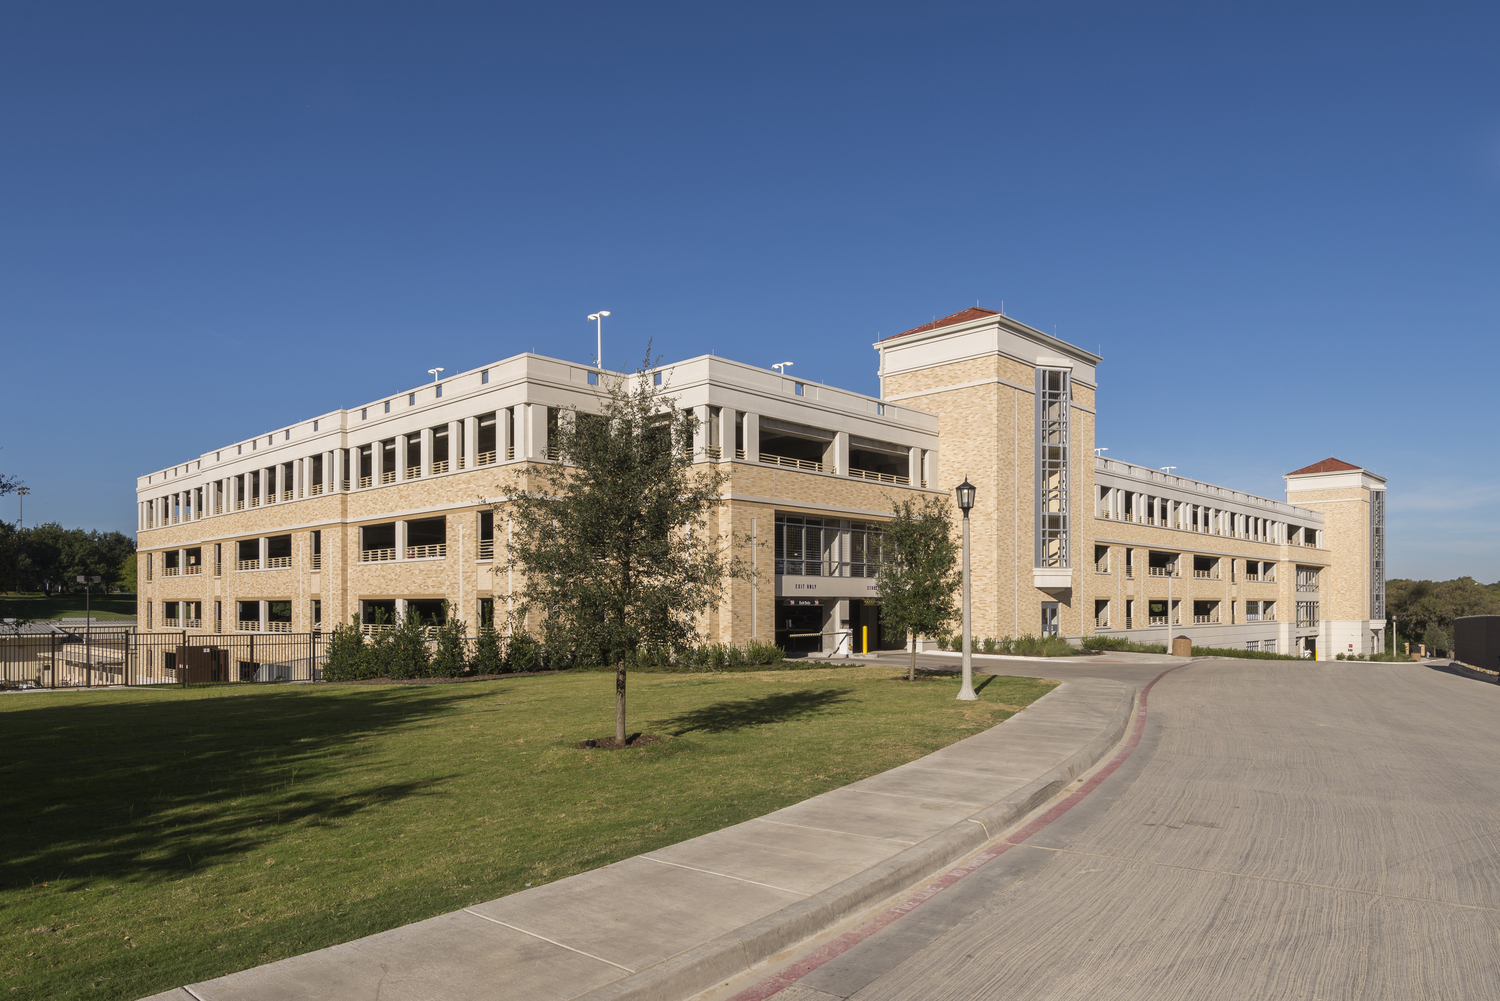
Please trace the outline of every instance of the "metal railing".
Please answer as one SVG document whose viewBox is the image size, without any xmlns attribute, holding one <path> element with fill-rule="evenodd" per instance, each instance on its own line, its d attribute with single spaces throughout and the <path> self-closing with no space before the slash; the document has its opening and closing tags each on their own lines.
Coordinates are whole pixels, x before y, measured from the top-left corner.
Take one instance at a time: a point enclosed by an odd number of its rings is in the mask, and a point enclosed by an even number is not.
<svg viewBox="0 0 1500 1001">
<path fill-rule="evenodd" d="M 393 547 L 388 548 L 366 549 L 361 550 L 360 563 L 367 563 L 397 560 L 397 550 Z"/>
<path fill-rule="evenodd" d="M 266 625 L 266 631 L 274 633 L 288 633 L 292 632 L 292 623 L 289 621 L 268 621 Z"/>
<path fill-rule="evenodd" d="M 722 459 L 722 448 L 718 446 L 707 446 L 705 449 L 705 454 L 707 458 L 716 461 Z"/>
<path fill-rule="evenodd" d="M 480 466 L 495 464 L 497 453 L 493 450 L 478 453 L 476 460 L 476 464 Z"/>
<path fill-rule="evenodd" d="M 1180 577 L 1180 574 L 1175 567 L 1148 567 L 1148 576 L 1155 577 Z"/>
<path fill-rule="evenodd" d="M 310 489 L 310 496 L 320 496 L 324 491 L 323 483 L 314 483 Z"/>
<path fill-rule="evenodd" d="M 1101 574 L 1107 574 L 1111 573 L 1108 559 L 1103 561 L 1096 562 L 1096 573 Z"/>
<path fill-rule="evenodd" d="M 416 466 L 410 466 L 406 468 L 406 474 L 405 478 L 409 480 L 414 479 L 421 478 L 422 474 L 422 470 L 420 465 Z"/>
<path fill-rule="evenodd" d="M 284 501 L 290 501 L 295 499 L 293 490 L 286 490 L 282 492 L 281 499 Z"/>
<path fill-rule="evenodd" d="M 362 476 L 358 478 L 358 488 L 367 488 L 372 486 L 373 480 L 372 476 Z"/>
<path fill-rule="evenodd" d="M 558 461 L 560 458 L 560 451 L 558 446 L 549 444 L 545 450 L 545 457 L 551 461 Z"/>
<path fill-rule="evenodd" d="M 745 460 L 747 456 L 745 449 L 736 449 L 734 453 L 735 458 L 739 460 Z"/>
<path fill-rule="evenodd" d="M 292 564 L 292 559 L 289 555 L 285 557 L 269 557 L 266 562 L 267 569 L 286 568 L 290 568 Z"/>
<path fill-rule="evenodd" d="M 203 571 L 202 564 L 194 564 L 186 567 L 182 569 L 182 574 L 188 576 L 201 575 Z"/>
<path fill-rule="evenodd" d="M 1135 579 L 1134 568 L 1135 567 L 1127 565 L 1124 572 L 1124 578 L 1128 580 Z"/>
<path fill-rule="evenodd" d="M 254 508 L 260 506 L 262 500 L 258 497 L 254 496 L 250 498 L 250 507 Z"/>
<path fill-rule="evenodd" d="M 168 567 L 164 566 L 162 569 L 162 577 L 174 577 L 179 575 L 180 571 L 178 567 Z"/>
<path fill-rule="evenodd" d="M 321 571 L 321 554 L 312 554 L 310 558 L 310 567 L 311 571 Z"/>
<path fill-rule="evenodd" d="M 516 452 L 515 447 L 513 444 L 506 447 L 505 454 L 506 461 L 513 461 L 516 457 Z"/>
<path fill-rule="evenodd" d="M 824 468 L 823 463 L 806 460 L 761 453 L 759 460 L 762 463 L 809 471 L 822 472 Z"/>
<path fill-rule="evenodd" d="M 406 546 L 406 559 L 425 559 L 444 558 L 447 554 L 447 543 Z"/>
<path fill-rule="evenodd" d="M 1101 629 L 1108 629 L 1110 628 L 1108 616 L 1100 618 L 1096 618 L 1096 628 Z"/>
<path fill-rule="evenodd" d="M 848 475 L 852 477 L 881 482 L 902 485 L 910 485 L 910 477 L 859 469 L 850 468 Z"/>
<path fill-rule="evenodd" d="M 480 540 L 479 545 L 478 560 L 482 561 L 494 559 L 494 542 L 491 538 L 490 540 Z"/>
<path fill-rule="evenodd" d="M 260 569 L 260 560 L 257 558 L 250 560 L 236 560 L 235 571 L 248 571 Z"/>
<path fill-rule="evenodd" d="M 164 627 L 173 629 L 180 628 L 179 619 L 175 617 L 164 617 L 162 623 Z"/>
<path fill-rule="evenodd" d="M 0 687 L 12 689 L 58 689 L 106 686 L 321 680 L 325 638 L 317 634 L 280 634 L 273 637 L 256 631 L 245 635 L 201 634 L 190 636 L 182 631 L 139 633 L 132 630 L 97 627 L 89 630 L 17 634 L 0 632 Z"/>
<path fill-rule="evenodd" d="M 432 463 L 432 475 L 446 474 L 449 470 L 449 460 L 440 460 Z"/>
<path fill-rule="evenodd" d="M 185 621 L 184 628 L 191 630 L 202 630 L 202 619 L 187 619 Z"/>
<path fill-rule="evenodd" d="M 1124 628 L 1128 630 L 1133 628 L 1133 616 L 1126 616 L 1124 622 Z"/>
<path fill-rule="evenodd" d="M 1192 576 L 1196 579 L 1209 579 L 1216 580 L 1220 579 L 1220 573 L 1216 570 L 1199 570 L 1195 569 Z"/>
<path fill-rule="evenodd" d="M 237 620 L 235 627 L 237 632 L 260 632 L 260 624 L 259 620 Z"/>
<path fill-rule="evenodd" d="M 386 470 L 381 473 L 381 484 L 384 485 L 390 484 L 396 482 L 396 474 L 395 470 Z"/>
<path fill-rule="evenodd" d="M 1202 615 L 1194 615 L 1194 624 L 1216 624 L 1220 621 L 1217 612 L 1212 614 Z"/>
</svg>

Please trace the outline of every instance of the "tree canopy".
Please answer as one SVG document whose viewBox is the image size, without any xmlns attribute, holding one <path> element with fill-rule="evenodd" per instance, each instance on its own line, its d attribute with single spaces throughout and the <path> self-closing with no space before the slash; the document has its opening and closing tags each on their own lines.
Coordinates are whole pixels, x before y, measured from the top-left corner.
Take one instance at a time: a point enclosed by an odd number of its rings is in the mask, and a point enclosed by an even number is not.
<svg viewBox="0 0 1500 1001">
<path fill-rule="evenodd" d="M 624 742 L 626 669 L 646 652 L 668 655 L 697 641 L 700 617 L 718 604 L 725 579 L 750 577 L 748 560 L 734 554 L 731 536 L 717 532 L 709 521 L 721 503 L 722 477 L 714 463 L 695 463 L 691 450 L 699 421 L 690 410 L 680 410 L 644 368 L 634 376 L 605 377 L 600 385 L 599 414 L 571 408 L 559 416 L 551 443 L 559 461 L 526 467 L 511 479 L 508 500 L 495 506 L 496 518 L 511 517 L 515 536 L 504 569 L 518 569 L 524 584 L 511 598 L 516 613 L 539 612 L 547 647 L 583 662 L 616 666 L 616 740 Z"/>
<path fill-rule="evenodd" d="M 1452 650 L 1452 624 L 1456 617 L 1500 614 L 1500 584 L 1483 585 L 1468 576 L 1446 581 L 1392 579 L 1387 582 L 1387 615 L 1396 619 L 1400 635 L 1415 643 L 1423 643 L 1434 650 Z"/>
<path fill-rule="evenodd" d="M 127 560 L 135 551 L 134 541 L 123 533 L 90 531 L 78 528 L 66 529 L 54 521 L 22 529 L 0 521 L 0 586 L 19 591 L 83 592 L 83 585 L 76 583 L 76 576 L 100 576 L 106 586 L 117 587 L 124 581 Z"/>
<path fill-rule="evenodd" d="M 884 526 L 881 562 L 876 581 L 885 628 L 912 638 L 909 680 L 915 680 L 916 639 L 945 633 L 959 613 L 961 570 L 959 563 L 961 547 L 954 534 L 948 499 L 929 496 L 917 501 L 906 499 L 894 504 L 895 517 Z"/>
</svg>

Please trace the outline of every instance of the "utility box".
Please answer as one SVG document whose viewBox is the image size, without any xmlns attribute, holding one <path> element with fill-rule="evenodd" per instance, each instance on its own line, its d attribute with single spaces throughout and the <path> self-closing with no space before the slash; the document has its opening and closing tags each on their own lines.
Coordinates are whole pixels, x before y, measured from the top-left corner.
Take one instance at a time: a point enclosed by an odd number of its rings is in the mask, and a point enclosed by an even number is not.
<svg viewBox="0 0 1500 1001">
<path fill-rule="evenodd" d="M 1463 664 L 1493 670 L 1500 670 L 1500 615 L 1458 617 L 1453 621 L 1454 649 L 1454 658 Z"/>
<path fill-rule="evenodd" d="M 228 650 L 213 646 L 178 646 L 175 656 L 179 680 L 187 684 L 223 682 L 229 681 L 228 666 Z"/>
<path fill-rule="evenodd" d="M 1189 658 L 1192 656 L 1192 642 L 1189 636 L 1180 636 L 1173 638 L 1171 645 L 1171 654 L 1176 657 Z"/>
</svg>

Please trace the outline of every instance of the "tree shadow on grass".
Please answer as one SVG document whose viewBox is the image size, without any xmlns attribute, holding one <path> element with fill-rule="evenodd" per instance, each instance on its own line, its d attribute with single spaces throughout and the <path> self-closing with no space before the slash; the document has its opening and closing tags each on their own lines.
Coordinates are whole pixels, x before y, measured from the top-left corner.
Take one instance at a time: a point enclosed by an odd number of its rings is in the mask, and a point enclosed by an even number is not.
<svg viewBox="0 0 1500 1001">
<path fill-rule="evenodd" d="M 835 706 L 850 701 L 851 689 L 823 689 L 770 694 L 753 698 L 721 701 L 671 717 L 654 721 L 654 725 L 670 728 L 673 735 L 679 736 L 692 732 L 717 733 L 730 732 L 750 727 L 805 718 L 825 713 Z"/>
<path fill-rule="evenodd" d="M 96 878 L 111 880 L 174 877 L 259 847 L 275 827 L 328 825 L 384 804 L 435 792 L 454 776 L 434 773 L 403 780 L 355 776 L 362 755 L 348 753 L 347 745 L 387 732 L 429 712 L 496 695 L 496 690 L 458 692 L 448 689 L 269 689 L 228 695 L 160 693 L 147 698 L 69 696 L 44 702 L 39 695 L 5 696 L 39 702 L 1 715 L 5 736 L 0 775 L 0 816 L 5 817 L 0 891 L 51 881 Z"/>
</svg>

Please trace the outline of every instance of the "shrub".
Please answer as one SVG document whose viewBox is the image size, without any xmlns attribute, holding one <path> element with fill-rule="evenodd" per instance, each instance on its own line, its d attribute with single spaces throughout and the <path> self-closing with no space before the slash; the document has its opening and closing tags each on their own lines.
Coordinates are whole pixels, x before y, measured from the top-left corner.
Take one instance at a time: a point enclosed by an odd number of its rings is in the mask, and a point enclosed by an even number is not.
<svg viewBox="0 0 1500 1001">
<path fill-rule="evenodd" d="M 482 627 L 476 640 L 474 657 L 471 665 L 474 672 L 478 674 L 495 674 L 504 671 L 504 663 L 499 636 L 491 624 Z"/>
<path fill-rule="evenodd" d="M 1122 651 L 1165 654 L 1167 650 L 1165 644 L 1141 643 L 1128 640 L 1123 637 L 1113 636 L 1088 636 L 1081 641 L 1084 649 Z"/>
<path fill-rule="evenodd" d="M 369 672 L 371 665 L 359 622 L 359 616 L 355 615 L 349 624 L 335 627 L 329 641 L 326 661 L 322 673 L 325 681 L 346 681 L 361 680 L 371 676 Z"/>
<path fill-rule="evenodd" d="M 950 637 L 945 634 L 936 637 L 936 641 L 939 651 L 948 651 L 950 648 Z"/>
<path fill-rule="evenodd" d="M 418 614 L 407 613 L 402 619 L 394 632 L 389 634 L 389 648 L 386 666 L 390 677 L 394 679 L 413 679 L 431 676 L 431 660 L 428 649 L 427 631 Z"/>
<path fill-rule="evenodd" d="M 465 623 L 451 614 L 451 607 L 445 604 L 445 621 L 437 628 L 436 647 L 431 657 L 430 674 L 436 677 L 458 677 L 467 670 L 467 647 Z"/>
<path fill-rule="evenodd" d="M 536 640 L 523 630 L 518 630 L 512 634 L 506 647 L 505 668 L 512 672 L 528 672 L 537 670 L 540 666 L 541 649 Z"/>
<path fill-rule="evenodd" d="M 1216 657 L 1250 659 L 1298 660 L 1304 659 L 1298 654 L 1286 654 L 1230 648 L 1215 648 L 1192 646 L 1192 657 Z"/>
<path fill-rule="evenodd" d="M 1014 640 L 1007 640 L 1008 652 L 1018 655 L 1047 657 L 1064 656 L 1078 652 L 1069 642 L 1060 636 L 1052 635 L 1034 636 L 1026 635 Z"/>
</svg>

